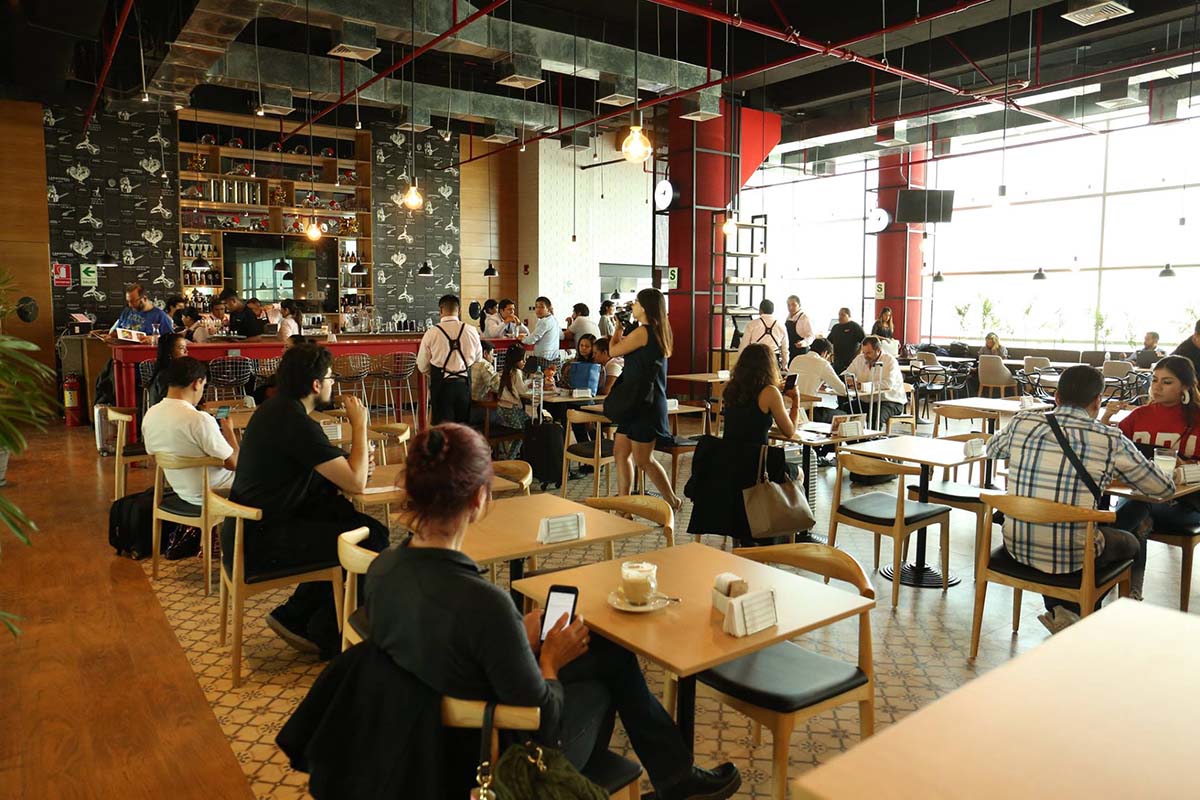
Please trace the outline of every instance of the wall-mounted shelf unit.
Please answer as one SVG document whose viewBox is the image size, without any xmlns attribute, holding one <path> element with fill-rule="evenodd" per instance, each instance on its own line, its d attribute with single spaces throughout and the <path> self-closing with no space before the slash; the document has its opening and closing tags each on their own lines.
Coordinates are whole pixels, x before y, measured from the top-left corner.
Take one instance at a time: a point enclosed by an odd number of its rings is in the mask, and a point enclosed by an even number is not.
<svg viewBox="0 0 1200 800">
<path fill-rule="evenodd" d="M 713 235 L 710 264 L 710 277 L 713 301 L 709 308 L 709 330 L 719 332 L 719 344 L 709 344 L 709 370 L 729 369 L 730 354 L 738 351 L 731 346 L 734 331 L 744 331 L 747 322 L 758 315 L 758 304 L 764 298 L 767 278 L 767 216 L 763 214 L 754 215 L 749 222 L 736 221 L 733 235 L 727 237 L 716 217 L 725 217 L 729 212 L 725 209 L 713 210 Z"/>
</svg>

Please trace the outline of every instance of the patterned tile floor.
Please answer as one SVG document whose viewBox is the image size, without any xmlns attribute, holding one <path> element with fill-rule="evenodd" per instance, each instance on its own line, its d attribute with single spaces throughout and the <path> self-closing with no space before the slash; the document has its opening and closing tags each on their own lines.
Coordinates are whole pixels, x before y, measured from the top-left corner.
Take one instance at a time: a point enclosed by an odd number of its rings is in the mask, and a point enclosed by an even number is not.
<svg viewBox="0 0 1200 800">
<path fill-rule="evenodd" d="M 323 667 L 313 657 L 293 652 L 264 625 L 265 615 L 286 597 L 286 590 L 253 598 L 247 603 L 242 688 L 233 691 L 228 675 L 228 650 L 217 645 L 218 598 L 204 596 L 201 560 L 196 558 L 165 563 L 155 590 L 257 798 L 306 798 L 306 775 L 291 772 L 273 739 Z M 974 515 L 952 511 L 951 571 L 965 579 L 947 592 L 902 587 L 898 609 L 890 609 L 890 583 L 876 573 L 873 578 L 879 602 L 871 617 L 877 687 L 876 726 L 883 728 L 1047 638 L 1036 617 L 1042 610 L 1039 598 L 1025 599 L 1019 635 L 1010 632 L 1011 592 L 993 587 L 988 599 L 979 657 L 974 665 L 967 662 L 973 597 L 972 570 Z M 754 746 L 750 722 L 744 716 L 702 697 L 697 702 L 696 760 L 705 765 L 731 759 L 743 772 L 742 798 L 769 798 L 771 747 L 769 732 Z M 853 746 L 860 739 L 857 706 L 847 705 L 814 718 L 793 733 L 790 774 L 794 776 Z M 1146 601 L 1169 607 L 1178 607 L 1179 552 L 1152 544 L 1146 582 Z M 848 620 L 797 640 L 819 652 L 853 661 L 857 658 L 857 621 Z M 870 568 L 873 538 L 865 531 L 842 528 L 837 543 Z M 816 473 L 818 533 L 826 530 L 834 469 L 826 467 Z M 545 560 L 547 567 L 590 562 L 604 557 L 600 545 L 568 551 Z M 663 546 L 660 534 L 617 544 L 618 557 Z M 568 496 L 579 500 L 591 492 L 591 477 L 570 482 Z M 647 678 L 656 692 L 661 690 L 662 670 L 645 663 Z M 691 505 L 687 500 L 676 528 L 686 531 Z M 630 751 L 619 727 L 612 747 Z M 679 469 L 681 487 L 690 471 L 690 456 Z M 937 564 L 936 538 L 931 536 L 930 561 Z M 705 544 L 723 546 L 719 537 L 705 537 Z M 883 551 L 886 557 L 891 544 L 885 539 Z M 505 569 L 498 579 L 507 585 Z"/>
</svg>

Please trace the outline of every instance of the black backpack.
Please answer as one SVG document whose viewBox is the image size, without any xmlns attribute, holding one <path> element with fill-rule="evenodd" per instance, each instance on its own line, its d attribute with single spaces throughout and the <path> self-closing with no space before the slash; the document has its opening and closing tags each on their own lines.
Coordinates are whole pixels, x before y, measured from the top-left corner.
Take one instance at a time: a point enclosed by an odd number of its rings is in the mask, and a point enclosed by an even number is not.
<svg viewBox="0 0 1200 800">
<path fill-rule="evenodd" d="M 561 483 L 565 436 L 563 427 L 555 422 L 544 422 L 539 424 L 531 422 L 526 424 L 520 458 L 531 465 L 534 479 L 540 481 L 544 489 L 549 484 L 557 484 Z"/>
<path fill-rule="evenodd" d="M 154 488 L 149 488 L 141 492 L 120 498 L 111 504 L 109 518 L 109 541 L 119 555 L 128 555 L 134 559 L 141 559 L 151 555 Z"/>
<path fill-rule="evenodd" d="M 966 343 L 955 341 L 957 342 L 951 342 L 948 347 L 948 353 L 950 357 L 963 358 L 968 358 L 973 356 L 969 347 Z"/>
</svg>

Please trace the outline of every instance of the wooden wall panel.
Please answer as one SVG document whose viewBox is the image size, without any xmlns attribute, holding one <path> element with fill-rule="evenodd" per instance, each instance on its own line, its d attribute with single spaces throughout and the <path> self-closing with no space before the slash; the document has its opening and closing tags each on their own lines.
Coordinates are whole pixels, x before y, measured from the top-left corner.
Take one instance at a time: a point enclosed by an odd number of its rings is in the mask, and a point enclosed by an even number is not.
<svg viewBox="0 0 1200 800">
<path fill-rule="evenodd" d="M 32 323 L 21 322 L 14 314 L 2 323 L 4 332 L 30 340 L 40 347 L 39 359 L 51 367 L 55 365 L 53 310 L 50 280 L 50 261 L 47 183 L 42 107 L 37 103 L 0 101 L 0 206 L 0 266 L 13 277 L 12 303 L 23 297 L 30 297 L 38 303 L 39 315 Z"/>
<path fill-rule="evenodd" d="M 518 275 L 518 204 L 517 153 L 516 149 L 463 165 L 461 172 L 460 251 L 462 259 L 461 294 L 465 307 L 475 300 L 482 302 L 489 297 L 517 299 Z M 476 137 L 472 147 L 475 156 L 486 153 L 497 146 Z M 472 148 L 470 136 L 460 136 L 460 155 L 466 159 Z M 482 275 L 490 258 L 499 273 L 498 277 L 489 280 Z"/>
</svg>

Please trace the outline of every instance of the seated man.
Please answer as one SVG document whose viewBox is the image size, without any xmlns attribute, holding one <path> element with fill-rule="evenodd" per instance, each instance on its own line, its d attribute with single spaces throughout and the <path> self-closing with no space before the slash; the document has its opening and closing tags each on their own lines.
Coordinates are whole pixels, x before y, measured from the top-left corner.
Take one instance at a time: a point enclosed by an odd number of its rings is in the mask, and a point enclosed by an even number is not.
<svg viewBox="0 0 1200 800">
<path fill-rule="evenodd" d="M 847 394 L 847 387 L 832 367 L 833 348 L 825 338 L 817 338 L 810 343 L 806 352 L 793 358 L 787 370 L 797 375 L 796 391 L 800 395 L 817 395 L 823 385 L 842 397 Z M 831 410 L 827 408 L 815 407 L 812 416 L 814 421 L 829 422 L 832 416 Z"/>
<path fill-rule="evenodd" d="M 1198 372 L 1200 372 L 1200 320 L 1198 320 L 1194 327 L 1194 333 L 1186 339 L 1180 343 L 1172 353 L 1172 355 L 1180 355 L 1188 358 L 1192 361 Z"/>
<path fill-rule="evenodd" d="M 126 292 L 126 305 L 107 333 L 107 338 L 115 340 L 117 329 L 135 330 L 147 335 L 171 333 L 174 329 L 174 320 L 154 304 L 141 284 L 136 282 L 129 285 Z"/>
<path fill-rule="evenodd" d="M 224 467 L 209 467 L 209 487 L 224 494 L 232 484 L 238 459 L 239 447 L 229 418 L 219 421 L 212 415 L 196 408 L 203 398 L 207 379 L 207 366 L 197 359 L 186 356 L 174 359 L 166 371 L 167 395 L 147 411 L 144 418 L 142 430 L 147 452 L 168 454 L 183 457 L 210 457 L 224 460 Z M 166 480 L 177 495 L 185 502 L 198 506 L 202 504 L 203 476 L 198 469 L 170 470 L 164 472 Z"/>
<path fill-rule="evenodd" d="M 233 334 L 246 337 L 254 337 L 263 335 L 265 323 L 258 317 L 253 309 L 242 300 L 234 289 L 225 289 L 218 298 L 229 312 L 229 326 Z"/>
<path fill-rule="evenodd" d="M 330 443 L 320 424 L 309 416 L 313 411 L 330 407 L 333 382 L 331 353 L 319 345 L 302 343 L 285 351 L 276 374 L 277 393 L 254 413 L 242 437 L 242 447 L 230 497 L 235 502 L 263 510 L 262 522 L 246 524 L 245 557 L 247 575 L 305 565 L 337 564 L 337 537 L 342 533 L 366 525 L 371 533 L 363 545 L 379 552 L 388 544 L 388 528 L 372 517 L 358 512 L 341 492 L 355 493 L 363 491 L 369 475 L 368 412 L 358 399 L 348 394 L 341 398 L 352 433 L 350 455 Z M 340 637 L 331 588 L 327 582 L 308 582 L 297 587 L 288 601 L 268 615 L 268 626 L 295 649 L 331 657 L 340 650 Z M 222 536 L 222 553 L 227 566 L 232 563 L 234 520 L 227 520 Z"/>
<path fill-rule="evenodd" d="M 1153 366 L 1157 361 L 1165 356 L 1165 352 L 1158 347 L 1160 338 L 1157 332 L 1150 331 L 1145 333 L 1143 348 L 1131 354 L 1126 360 L 1133 363 L 1139 367 L 1147 368 Z"/>
<path fill-rule="evenodd" d="M 852 378 L 856 388 L 873 381 L 873 370 L 878 365 L 882 367 L 881 377 L 878 383 L 871 386 L 873 392 L 883 392 L 879 404 L 879 415 L 875 423 L 879 429 L 886 429 L 887 420 L 904 412 L 907 401 L 903 377 L 897 358 L 882 350 L 877 336 L 867 336 L 862 342 L 861 351 L 851 362 L 845 373 Z M 876 398 L 863 395 L 861 399 L 864 412 Z M 849 401 L 843 401 L 840 407 L 845 410 L 850 410 Z"/>
<path fill-rule="evenodd" d="M 1148 497 L 1169 497 L 1174 491 L 1173 481 L 1116 429 L 1096 420 L 1105 381 L 1099 371 L 1085 364 L 1068 368 L 1059 376 L 1055 417 L 1069 445 L 1100 490 L 1117 480 Z M 988 458 L 1008 460 L 1008 493 L 1094 508 L 1099 499 L 1074 469 L 1044 412 L 1022 411 L 987 444 Z M 1003 530 L 1005 548 L 1016 561 L 1046 573 L 1059 574 L 1081 571 L 1086 524 L 1035 524 L 1007 520 Z M 1140 600 L 1146 560 L 1144 533 L 1135 534 L 1117 528 L 1101 527 L 1096 538 L 1096 567 L 1133 558 L 1131 595 Z M 1053 634 L 1078 620 L 1079 605 L 1045 596 L 1046 613 L 1038 618 Z"/>
</svg>

